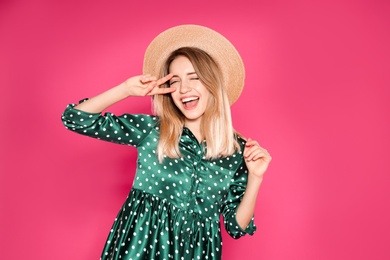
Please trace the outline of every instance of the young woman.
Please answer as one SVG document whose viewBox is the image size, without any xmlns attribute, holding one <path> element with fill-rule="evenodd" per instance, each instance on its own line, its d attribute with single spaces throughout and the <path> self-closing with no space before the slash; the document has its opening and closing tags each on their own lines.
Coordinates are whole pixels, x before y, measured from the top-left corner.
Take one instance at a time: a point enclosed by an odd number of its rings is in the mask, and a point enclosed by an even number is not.
<svg viewBox="0 0 390 260">
<path fill-rule="evenodd" d="M 271 159 L 270 154 L 252 139 L 245 140 L 233 130 L 230 113 L 230 106 L 238 97 L 243 85 L 243 65 L 240 57 L 231 44 L 219 34 L 205 27 L 190 25 L 185 25 L 172 28 L 159 35 L 152 43 L 145 54 L 144 69 L 145 75 L 132 77 L 121 84 L 99 95 L 78 104 L 69 104 L 61 118 L 68 129 L 82 134 L 100 139 L 133 146 L 138 149 L 137 170 L 132 189 L 114 223 L 104 248 L 101 259 L 221 259 L 220 215 L 223 214 L 225 230 L 235 239 L 247 234 L 252 235 L 256 228 L 253 221 L 253 217 L 257 194 L 265 172 Z M 101 114 L 101 112 L 113 104 L 130 96 L 152 96 L 156 116 L 126 114 L 117 117 L 111 113 Z M 220 48 L 225 45 L 229 48 L 224 48 L 225 53 L 220 53 Z M 214 43 L 215 47 L 210 47 L 210 42 Z"/>
</svg>

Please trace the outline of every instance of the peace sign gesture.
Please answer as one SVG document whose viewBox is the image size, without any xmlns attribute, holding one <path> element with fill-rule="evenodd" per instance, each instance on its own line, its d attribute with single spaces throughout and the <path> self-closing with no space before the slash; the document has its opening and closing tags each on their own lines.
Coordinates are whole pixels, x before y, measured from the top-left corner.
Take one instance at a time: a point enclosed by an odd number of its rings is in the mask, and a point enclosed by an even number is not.
<svg viewBox="0 0 390 260">
<path fill-rule="evenodd" d="M 165 94 L 174 92 L 177 89 L 173 87 L 166 88 L 164 87 L 159 87 L 172 78 L 173 74 L 169 74 L 161 79 L 157 79 L 156 77 L 148 75 L 143 75 L 132 77 L 125 81 L 125 83 L 128 89 L 129 96 L 143 96 L 152 95 Z"/>
</svg>

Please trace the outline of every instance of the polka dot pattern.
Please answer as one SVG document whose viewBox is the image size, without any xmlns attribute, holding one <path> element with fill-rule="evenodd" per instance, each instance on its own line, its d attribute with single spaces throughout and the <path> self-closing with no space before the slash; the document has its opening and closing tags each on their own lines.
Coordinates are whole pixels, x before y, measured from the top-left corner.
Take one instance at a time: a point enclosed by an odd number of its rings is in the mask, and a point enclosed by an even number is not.
<svg viewBox="0 0 390 260">
<path fill-rule="evenodd" d="M 88 136 L 116 143 L 134 146 L 138 149 L 137 170 L 132 189 L 116 218 L 104 248 L 101 259 L 220 259 L 222 246 L 220 226 L 220 214 L 224 217 L 224 226 L 230 236 L 238 238 L 246 234 L 252 235 L 256 229 L 253 219 L 245 230 L 241 229 L 236 220 L 236 210 L 245 191 L 247 179 L 247 170 L 241 152 L 237 152 L 231 156 L 214 160 L 205 160 L 205 154 L 207 147 L 206 141 L 200 144 L 188 128 L 184 128 L 180 140 L 179 147 L 183 156 L 179 158 L 165 158 L 163 163 L 159 163 L 156 154 L 159 135 L 158 118 L 150 115 L 135 115 L 125 114 L 117 117 L 111 113 L 102 114 L 92 114 L 74 109 L 75 104 L 69 104 L 61 117 L 67 129 Z M 245 140 L 239 139 L 243 149 Z"/>
</svg>

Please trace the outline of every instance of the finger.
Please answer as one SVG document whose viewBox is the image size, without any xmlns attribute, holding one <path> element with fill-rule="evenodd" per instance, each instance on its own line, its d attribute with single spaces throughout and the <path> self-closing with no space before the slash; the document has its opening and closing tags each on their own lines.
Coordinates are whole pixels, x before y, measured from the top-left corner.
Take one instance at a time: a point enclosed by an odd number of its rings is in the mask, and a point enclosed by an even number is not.
<svg viewBox="0 0 390 260">
<path fill-rule="evenodd" d="M 256 150 L 252 152 L 249 156 L 244 159 L 247 161 L 253 161 L 260 158 L 264 155 L 263 151 L 259 150 Z"/>
<path fill-rule="evenodd" d="M 244 153 L 244 157 L 247 158 L 251 156 L 258 151 L 262 151 L 267 154 L 268 152 L 267 150 L 261 147 L 257 144 L 256 145 L 250 146 L 245 148 Z"/>
<path fill-rule="evenodd" d="M 157 85 L 155 81 L 150 83 L 143 89 L 142 93 L 143 91 L 143 95 L 150 95 L 150 93 L 152 93 L 154 89 Z"/>
<path fill-rule="evenodd" d="M 166 94 L 171 93 L 177 90 L 173 87 L 169 88 L 160 88 L 156 86 L 153 90 L 148 93 L 148 95 L 153 95 Z"/>
<path fill-rule="evenodd" d="M 173 77 L 173 74 L 169 74 L 164 77 L 158 80 L 157 81 L 157 85 L 161 85 L 165 83 Z"/>
<path fill-rule="evenodd" d="M 257 147 L 261 149 L 262 149 L 267 152 L 267 150 L 260 146 L 258 142 L 249 138 L 248 141 L 247 140 L 245 147 L 246 145 L 245 149 L 248 149 L 248 152 L 250 148 L 254 148 Z"/>
<path fill-rule="evenodd" d="M 244 150 L 244 154 L 243 154 L 246 159 L 256 148 L 255 146 L 246 146 Z"/>
<path fill-rule="evenodd" d="M 253 161 L 260 159 L 262 159 L 268 162 L 269 162 L 273 159 L 272 158 L 269 152 L 265 149 L 260 149 L 260 152 L 259 153 L 255 152 L 253 155 L 252 160 L 255 160 Z"/>
<path fill-rule="evenodd" d="M 139 78 L 140 82 L 143 83 L 147 82 L 148 78 L 152 75 L 148 74 L 144 74 L 146 75 L 141 75 Z"/>
<path fill-rule="evenodd" d="M 245 144 L 244 153 L 245 155 L 245 152 L 249 152 L 252 149 L 256 147 L 260 147 L 256 141 L 249 138 L 248 139 Z"/>
<path fill-rule="evenodd" d="M 251 147 L 246 147 L 245 151 L 244 152 L 244 156 L 246 159 L 250 157 L 255 151 L 256 153 L 256 150 L 260 150 L 261 149 L 257 146 L 249 146 Z"/>
<path fill-rule="evenodd" d="M 246 146 L 249 146 L 258 145 L 258 142 L 257 141 L 250 138 L 249 137 L 246 143 Z"/>
<path fill-rule="evenodd" d="M 257 150 L 255 151 L 254 151 L 248 159 L 248 160 L 255 161 L 261 159 L 266 160 L 264 161 L 269 161 L 270 155 L 264 150 Z"/>
</svg>

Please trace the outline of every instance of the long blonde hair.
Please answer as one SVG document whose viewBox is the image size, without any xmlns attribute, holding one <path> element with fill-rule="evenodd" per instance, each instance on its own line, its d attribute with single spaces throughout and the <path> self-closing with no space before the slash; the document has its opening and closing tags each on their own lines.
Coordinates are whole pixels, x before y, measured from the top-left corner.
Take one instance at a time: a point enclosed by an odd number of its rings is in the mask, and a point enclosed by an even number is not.
<svg viewBox="0 0 390 260">
<path fill-rule="evenodd" d="M 205 138 L 207 145 L 206 159 L 215 159 L 219 157 L 225 157 L 233 154 L 239 147 L 232 124 L 229 101 L 224 87 L 220 69 L 214 60 L 205 52 L 197 48 L 189 47 L 183 47 L 173 52 L 168 58 L 160 74 L 160 78 L 169 74 L 169 67 L 172 61 L 179 56 L 183 56 L 189 59 L 202 84 L 206 87 L 211 94 L 206 110 L 202 117 L 201 124 L 201 135 Z M 158 95 L 153 97 L 153 106 L 155 114 L 159 117 L 160 125 L 160 136 L 157 151 L 159 162 L 163 161 L 164 156 L 171 158 L 177 158 L 181 156 L 178 144 L 182 133 L 185 120 L 184 116 L 174 103 L 170 94 Z M 164 86 L 169 88 L 169 82 Z"/>
</svg>

